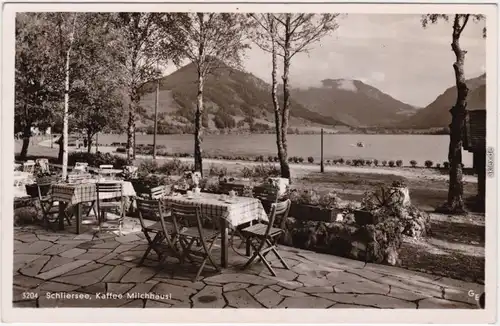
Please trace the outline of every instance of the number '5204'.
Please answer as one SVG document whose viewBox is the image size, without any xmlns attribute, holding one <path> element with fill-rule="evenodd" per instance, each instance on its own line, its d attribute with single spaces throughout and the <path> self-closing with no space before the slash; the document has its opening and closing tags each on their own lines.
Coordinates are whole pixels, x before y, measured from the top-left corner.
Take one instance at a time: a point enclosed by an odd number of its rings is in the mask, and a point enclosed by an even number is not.
<svg viewBox="0 0 500 326">
<path fill-rule="evenodd" d="M 23 292 L 22 295 L 23 299 L 34 299 L 38 298 L 38 293 L 30 292 Z"/>
</svg>

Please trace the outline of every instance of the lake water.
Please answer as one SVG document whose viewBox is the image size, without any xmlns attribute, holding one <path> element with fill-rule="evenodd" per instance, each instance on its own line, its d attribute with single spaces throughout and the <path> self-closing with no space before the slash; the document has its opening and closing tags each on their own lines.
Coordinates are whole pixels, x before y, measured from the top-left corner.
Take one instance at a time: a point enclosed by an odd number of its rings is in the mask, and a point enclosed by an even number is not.
<svg viewBox="0 0 500 326">
<path fill-rule="evenodd" d="M 420 166 L 427 160 L 432 160 L 435 164 L 447 161 L 449 135 L 377 135 L 329 134 L 324 136 L 324 160 L 344 157 L 344 160 L 356 158 L 386 160 L 403 160 L 404 165 L 409 165 L 409 160 L 416 160 Z M 202 147 L 205 153 L 217 155 L 262 155 L 267 156 L 276 155 L 276 142 L 275 135 L 253 135 L 205 135 Z M 288 135 L 288 150 L 289 156 L 297 156 L 305 158 L 312 156 L 316 160 L 320 159 L 321 141 L 320 135 Z M 184 153 L 193 152 L 194 142 L 194 136 L 187 135 L 157 135 L 158 144 L 165 145 L 168 152 L 175 152 Z M 99 135 L 99 143 L 126 142 L 126 135 Z M 152 144 L 153 140 L 153 135 L 141 135 L 137 134 L 136 139 L 137 143 Z M 463 164 L 468 167 L 472 167 L 472 153 L 463 150 Z M 362 142 L 365 147 L 357 147 L 356 142 Z"/>
</svg>

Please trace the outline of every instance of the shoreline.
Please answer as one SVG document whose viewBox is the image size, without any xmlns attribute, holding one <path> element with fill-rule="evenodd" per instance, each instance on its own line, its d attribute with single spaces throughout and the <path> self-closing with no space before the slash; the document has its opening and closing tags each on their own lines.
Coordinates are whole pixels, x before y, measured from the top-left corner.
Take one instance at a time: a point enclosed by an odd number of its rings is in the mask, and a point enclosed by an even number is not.
<svg viewBox="0 0 500 326">
<path fill-rule="evenodd" d="M 448 174 L 443 175 L 431 169 L 403 167 L 402 168 L 394 167 L 378 167 L 335 165 L 325 165 L 324 168 L 325 173 L 330 172 L 368 174 L 393 175 L 413 179 L 425 179 L 437 181 L 448 181 Z M 279 163 L 269 162 L 240 161 L 236 160 L 225 160 L 205 158 L 202 160 L 206 164 L 212 165 L 216 164 L 234 168 L 248 166 L 256 166 L 264 164 L 272 164 L 279 167 Z M 292 174 L 295 178 L 316 172 L 320 173 L 320 164 L 305 164 L 289 163 Z M 156 161 L 160 163 L 166 160 L 178 159 L 183 162 L 193 162 L 193 157 L 157 156 Z M 102 146 L 98 150 L 103 153 L 108 153 L 123 157 L 127 156 L 123 153 L 118 153 L 115 151 L 116 147 Z M 465 175 L 463 177 L 464 182 L 473 183 L 477 183 L 477 176 Z M 152 155 L 148 155 L 136 154 L 136 160 L 153 160 Z M 39 146 L 46 147 L 50 147 L 50 140 L 45 140 L 38 143 Z M 70 147 L 68 152 L 79 152 L 74 148 Z M 95 153 L 95 146 L 91 152 Z"/>
</svg>

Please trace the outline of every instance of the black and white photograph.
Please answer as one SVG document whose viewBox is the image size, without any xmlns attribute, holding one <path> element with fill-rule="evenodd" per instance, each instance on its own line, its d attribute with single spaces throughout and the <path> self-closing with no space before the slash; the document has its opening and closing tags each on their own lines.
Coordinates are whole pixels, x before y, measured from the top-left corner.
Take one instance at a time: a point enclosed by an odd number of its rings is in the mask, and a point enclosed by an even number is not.
<svg viewBox="0 0 500 326">
<path fill-rule="evenodd" d="M 2 97 L 2 253 L 3 311 L 15 320 L 43 313 L 46 318 L 61 319 L 67 308 L 102 308 L 80 311 L 84 321 L 114 308 L 114 321 L 127 321 L 120 314 L 157 315 L 164 323 L 171 312 L 187 310 L 186 321 L 206 313 L 249 312 L 263 320 L 268 313 L 322 315 L 334 320 L 342 311 L 352 319 L 386 311 L 385 322 L 393 322 L 392 311 L 405 309 L 400 321 L 441 311 L 443 319 L 471 315 L 496 319 L 497 289 L 497 193 L 494 161 L 497 138 L 497 95 L 498 25 L 496 4 L 470 6 L 454 4 L 412 6 L 364 4 L 341 5 L 202 4 L 167 5 L 113 4 L 101 10 L 99 5 L 37 4 L 10 9 L 3 23 L 3 46 Z M 234 317 L 233 322 L 253 321 Z"/>
</svg>

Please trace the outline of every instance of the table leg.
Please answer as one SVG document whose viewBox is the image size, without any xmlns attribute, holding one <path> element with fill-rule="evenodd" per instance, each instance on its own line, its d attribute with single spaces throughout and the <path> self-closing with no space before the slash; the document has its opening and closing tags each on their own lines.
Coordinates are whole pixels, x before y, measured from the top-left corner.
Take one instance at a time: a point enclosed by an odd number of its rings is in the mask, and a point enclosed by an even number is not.
<svg viewBox="0 0 500 326">
<path fill-rule="evenodd" d="M 64 230 L 65 211 L 66 211 L 68 204 L 65 202 L 59 202 L 59 209 L 58 224 L 59 230 Z"/>
<path fill-rule="evenodd" d="M 228 225 L 227 220 L 226 220 L 222 218 L 221 221 L 221 265 L 223 268 L 227 268 L 228 264 Z"/>
<path fill-rule="evenodd" d="M 76 226 L 76 234 L 80 234 L 81 230 L 82 212 L 82 203 L 78 203 L 75 207 Z"/>
</svg>

